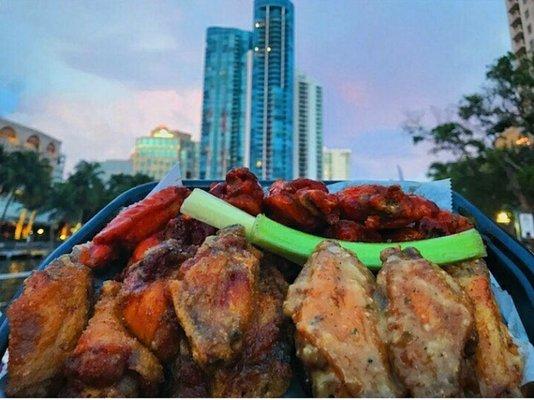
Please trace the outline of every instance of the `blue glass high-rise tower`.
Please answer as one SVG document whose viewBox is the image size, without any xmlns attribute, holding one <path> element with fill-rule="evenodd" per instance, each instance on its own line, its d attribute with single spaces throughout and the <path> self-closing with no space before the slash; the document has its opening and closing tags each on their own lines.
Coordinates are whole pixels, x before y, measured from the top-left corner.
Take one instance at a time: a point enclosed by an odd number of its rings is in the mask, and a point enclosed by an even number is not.
<svg viewBox="0 0 534 400">
<path fill-rule="evenodd" d="M 251 49 L 251 32 L 232 28 L 210 27 L 207 31 L 205 58 L 200 160 L 200 169 L 199 173 L 201 179 L 218 179 L 223 178 L 228 170 L 234 167 L 248 164 L 249 113 L 250 89 L 250 74 L 252 58 Z"/>
<path fill-rule="evenodd" d="M 253 41 L 252 99 L 251 118 L 250 153 L 250 167 L 253 172 L 263 179 L 271 179 L 278 178 L 293 179 L 293 98 L 294 76 L 294 7 L 290 0 L 255 0 L 254 4 Z"/>
</svg>

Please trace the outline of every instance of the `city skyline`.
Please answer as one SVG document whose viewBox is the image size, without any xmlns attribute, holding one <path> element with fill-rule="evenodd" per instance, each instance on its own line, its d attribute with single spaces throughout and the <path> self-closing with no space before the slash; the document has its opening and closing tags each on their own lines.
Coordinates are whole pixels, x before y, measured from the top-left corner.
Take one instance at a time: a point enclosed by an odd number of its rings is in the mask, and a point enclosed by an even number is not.
<svg viewBox="0 0 534 400">
<path fill-rule="evenodd" d="M 164 124 L 191 132 L 199 140 L 205 29 L 213 25 L 250 29 L 252 1 L 138 3 L 126 7 L 123 2 L 84 4 L 69 3 L 50 5 L 20 1 L 0 4 L 0 16 L 6 59 L 0 74 L 0 115 L 47 133 L 63 141 L 69 171 L 78 159 L 126 158 L 136 138 L 147 134 L 155 125 Z M 504 1 L 409 2 L 407 6 L 397 2 L 338 1 L 331 7 L 324 7 L 324 1 L 296 1 L 296 65 L 317 80 L 325 90 L 324 144 L 330 147 L 352 147 L 352 177 L 387 178 L 396 176 L 396 164 L 401 165 L 407 178 L 422 178 L 432 157 L 423 147 L 414 148 L 400 129 L 406 111 L 446 106 L 459 100 L 461 95 L 476 90 L 483 80 L 486 66 L 511 48 Z"/>
</svg>

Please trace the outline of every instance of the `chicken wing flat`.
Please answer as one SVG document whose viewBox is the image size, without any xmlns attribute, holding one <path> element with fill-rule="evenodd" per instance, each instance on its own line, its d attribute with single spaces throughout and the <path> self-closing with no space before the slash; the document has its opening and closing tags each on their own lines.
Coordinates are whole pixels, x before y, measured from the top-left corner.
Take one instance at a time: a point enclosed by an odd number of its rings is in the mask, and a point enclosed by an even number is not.
<svg viewBox="0 0 534 400">
<path fill-rule="evenodd" d="M 174 239 L 170 239 L 149 250 L 140 261 L 128 267 L 125 273 L 124 281 L 119 294 L 119 306 L 124 323 L 131 333 L 158 356 L 160 360 L 167 361 L 176 355 L 179 349 L 180 333 L 181 329 L 175 314 L 167 283 L 171 279 L 175 279 L 178 275 L 181 264 L 187 259 L 193 256 L 197 248 L 196 246 L 184 246 Z"/>
<path fill-rule="evenodd" d="M 51 263 L 45 270 L 35 272 L 25 281 L 23 294 L 7 309 L 7 316 L 10 324 L 9 345 L 9 354 L 7 395 L 11 396 L 34 397 L 46 397 L 55 394 L 62 382 L 62 371 L 65 360 L 74 348 L 87 322 L 92 291 L 90 270 L 86 267 L 72 262 L 68 256 L 63 256 Z"/>
<path fill-rule="evenodd" d="M 461 369 L 467 356 L 465 351 L 473 337 L 473 318 L 468 300 L 460 286 L 445 271 L 423 259 L 414 248 L 403 250 L 391 248 L 383 251 L 381 255 L 383 265 L 377 279 L 379 290 L 386 300 L 387 338 L 390 355 L 395 372 L 411 394 L 416 397 L 450 397 L 462 395 L 464 389 L 461 381 L 464 374 Z"/>
<path fill-rule="evenodd" d="M 171 370 L 171 376 L 168 395 L 171 397 L 185 398 L 210 397 L 210 377 L 193 359 L 189 345 L 187 340 L 181 340 L 180 345 L 179 352 L 172 365 Z"/>
<path fill-rule="evenodd" d="M 284 316 L 282 307 L 287 290 L 287 284 L 282 275 L 275 266 L 267 262 L 275 260 L 274 258 L 262 259 L 258 288 L 254 310 L 254 318 L 245 334 L 242 353 L 233 365 L 220 368 L 215 373 L 212 379 L 212 397 L 280 397 L 285 393 L 291 380 L 292 373 L 291 369 L 292 333 L 288 319 Z"/>
<path fill-rule="evenodd" d="M 271 185 L 268 196 L 264 200 L 265 207 L 268 215 L 275 220 L 283 224 L 302 230 L 309 232 L 315 232 L 329 224 L 336 223 L 339 217 L 337 207 L 337 200 L 335 196 L 329 193 L 327 188 L 324 183 L 304 178 L 300 178 L 292 181 L 286 181 L 278 180 Z"/>
<path fill-rule="evenodd" d="M 478 381 L 480 393 L 483 397 L 504 397 L 521 396 L 520 386 L 522 375 L 522 360 L 517 348 L 504 324 L 491 289 L 489 272 L 485 263 L 482 259 L 478 259 L 447 267 L 447 270 L 465 291 L 473 306 L 475 324 L 478 340 L 475 350 L 475 370 Z"/>
<path fill-rule="evenodd" d="M 292 318 L 296 326 L 296 336 L 297 354 L 304 364 L 312 381 L 313 394 L 318 397 L 394 397 L 402 394 L 392 376 L 385 345 L 379 334 L 379 313 L 373 297 L 375 285 L 373 276 L 367 269 L 353 254 L 332 241 L 324 241 L 316 249 L 304 267 L 294 284 L 290 286 L 284 306 L 285 313 Z"/>
<path fill-rule="evenodd" d="M 130 336 L 122 324 L 118 308 L 118 294 L 121 286 L 118 282 L 106 281 L 102 288 L 100 298 L 95 307 L 95 312 L 87 327 L 81 336 L 73 352 L 66 362 L 66 373 L 69 379 L 68 384 L 61 394 L 65 397 L 128 397 L 155 396 L 163 379 L 163 369 L 157 358 L 150 351 L 134 338 Z"/>
<path fill-rule="evenodd" d="M 169 282 L 170 289 L 176 314 L 189 340 L 194 360 L 203 367 L 215 363 L 232 361 L 241 350 L 246 330 L 253 316 L 261 253 L 248 243 L 245 237 L 243 228 L 235 226 L 220 230 L 218 234 L 207 238 L 194 257 L 182 264 L 180 279 Z"/>
</svg>

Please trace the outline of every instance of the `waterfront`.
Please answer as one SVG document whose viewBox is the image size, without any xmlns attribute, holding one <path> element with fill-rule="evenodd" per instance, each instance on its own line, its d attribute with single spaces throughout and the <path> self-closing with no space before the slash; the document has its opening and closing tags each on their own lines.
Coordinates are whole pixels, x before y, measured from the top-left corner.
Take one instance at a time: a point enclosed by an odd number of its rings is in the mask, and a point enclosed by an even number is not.
<svg viewBox="0 0 534 400">
<path fill-rule="evenodd" d="M 16 274 L 30 271 L 37 267 L 42 259 L 40 258 L 30 258 L 28 259 L 14 259 L 0 260 L 0 276 L 5 277 L 5 274 Z M 24 276 L 21 277 L 1 279 L 0 282 L 0 310 L 3 314 L 8 303 L 14 295 L 20 285 L 21 285 L 25 278 Z"/>
</svg>

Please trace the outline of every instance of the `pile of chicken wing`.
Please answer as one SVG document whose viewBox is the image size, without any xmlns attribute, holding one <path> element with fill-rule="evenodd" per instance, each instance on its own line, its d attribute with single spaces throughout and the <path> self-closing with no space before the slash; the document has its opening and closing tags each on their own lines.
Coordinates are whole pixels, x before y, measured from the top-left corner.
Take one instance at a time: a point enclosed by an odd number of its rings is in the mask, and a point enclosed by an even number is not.
<svg viewBox="0 0 534 400">
<path fill-rule="evenodd" d="M 386 397 L 391 396 L 519 396 L 523 362 L 499 312 L 490 287 L 489 273 L 482 259 L 441 268 L 424 260 L 414 249 L 389 248 L 382 253 L 383 266 L 376 278 L 356 257 L 330 239 L 320 244 L 301 271 L 299 266 L 256 248 L 248 242 L 241 226 L 218 230 L 178 213 L 189 189 L 171 186 L 121 211 L 92 241 L 75 247 L 70 254 L 61 256 L 42 271 L 35 272 L 25 281 L 23 293 L 7 310 L 10 326 L 7 394 L 11 396 L 114 397 L 280 397 L 287 391 L 295 370 L 304 371 L 304 384 L 314 396 Z M 472 227 L 463 217 L 442 211 L 427 199 L 403 193 L 398 187 L 360 186 L 331 195 L 323 183 L 304 179 L 274 182 L 266 196 L 256 177 L 243 167 L 229 172 L 224 182 L 212 186 L 211 193 L 253 215 L 263 212 L 289 226 L 339 239 L 373 241 L 418 239 L 454 233 Z M 98 284 L 104 276 L 113 278 Z"/>
</svg>

